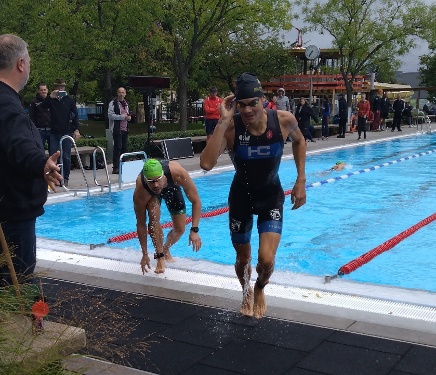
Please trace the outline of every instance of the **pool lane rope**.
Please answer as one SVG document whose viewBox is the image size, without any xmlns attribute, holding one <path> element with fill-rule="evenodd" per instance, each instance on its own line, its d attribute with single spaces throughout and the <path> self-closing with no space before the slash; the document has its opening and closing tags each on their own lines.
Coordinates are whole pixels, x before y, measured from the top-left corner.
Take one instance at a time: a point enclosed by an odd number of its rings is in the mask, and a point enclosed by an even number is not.
<svg viewBox="0 0 436 375">
<path fill-rule="evenodd" d="M 343 175 L 309 184 L 306 185 L 306 189 L 320 186 L 337 181 L 341 180 L 346 179 L 352 176 L 370 172 L 384 167 L 415 158 L 422 156 L 431 154 L 436 152 L 436 150 L 430 150 L 430 151 L 419 153 L 384 163 L 380 165 L 374 166 L 357 171 L 348 173 Z M 137 238 L 137 231 L 119 235 L 112 237 L 108 240 L 108 243 L 121 242 L 132 239 Z M 200 218 L 205 218 L 217 216 L 229 211 L 229 207 L 224 207 L 209 211 L 201 214 Z M 172 228 L 172 222 L 167 222 L 162 224 L 162 228 Z M 186 225 L 192 221 L 192 217 L 186 217 Z M 292 191 L 291 189 L 284 191 L 285 195 L 289 195 Z"/>
<path fill-rule="evenodd" d="M 411 227 L 400 233 L 388 240 L 362 255 L 339 268 L 338 275 L 341 276 L 348 274 L 367 263 L 374 258 L 382 253 L 391 249 L 399 243 L 417 231 L 435 220 L 436 220 L 436 212 Z"/>
<path fill-rule="evenodd" d="M 137 238 L 137 233 L 136 231 L 124 234 L 113 237 L 108 240 L 108 243 L 119 242 L 121 242 L 132 239 Z M 204 212 L 206 213 L 201 213 L 200 217 L 202 218 L 206 218 L 220 215 L 228 211 L 229 210 L 228 206 L 220 208 L 219 208 L 212 211 Z M 174 225 L 173 224 L 172 222 L 167 222 L 162 224 L 162 228 L 170 228 Z M 192 217 L 190 216 L 186 218 L 186 224 L 192 222 Z"/>
</svg>

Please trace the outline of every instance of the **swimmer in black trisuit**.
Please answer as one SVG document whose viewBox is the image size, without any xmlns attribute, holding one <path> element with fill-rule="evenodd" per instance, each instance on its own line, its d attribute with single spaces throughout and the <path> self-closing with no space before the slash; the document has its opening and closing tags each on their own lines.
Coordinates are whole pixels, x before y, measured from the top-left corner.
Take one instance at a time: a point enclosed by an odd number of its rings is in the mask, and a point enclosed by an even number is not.
<svg viewBox="0 0 436 375">
<path fill-rule="evenodd" d="M 133 197 L 134 207 L 137 223 L 137 232 L 143 255 L 140 263 L 143 274 L 150 267 L 150 260 L 147 249 L 147 233 L 149 233 L 156 251 L 154 256 L 157 261 L 155 273 L 165 273 L 165 260 L 174 261 L 170 253 L 170 247 L 177 242 L 185 231 L 186 221 L 186 207 L 181 189 L 182 187 L 186 196 L 192 204 L 192 223 L 189 236 L 189 245 L 192 245 L 194 251 L 199 251 L 201 247 L 201 240 L 198 233 L 201 210 L 201 203 L 196 186 L 189 174 L 178 162 L 174 161 L 148 159 L 144 164 L 143 170 L 139 175 L 136 181 L 136 186 Z M 165 240 L 160 222 L 160 206 L 163 198 L 171 215 L 173 225 Z M 149 217 L 148 230 L 146 224 L 148 212 Z"/>
<path fill-rule="evenodd" d="M 229 193 L 229 223 L 232 242 L 236 252 L 235 271 L 242 287 L 243 295 L 240 311 L 243 315 L 259 318 L 265 315 L 267 306 L 265 301 L 264 288 L 268 283 L 273 272 L 276 252 L 280 241 L 282 228 L 284 195 L 278 172 L 286 137 L 291 137 L 294 158 L 297 170 L 297 179 L 291 193 L 292 209 L 296 209 L 305 204 L 306 200 L 305 181 L 306 183 L 305 167 L 306 141 L 293 114 L 287 111 L 264 109 L 264 97 L 262 88 L 258 79 L 250 73 L 244 73 L 237 79 L 235 96 L 231 95 L 225 98 L 221 110 L 221 117 L 210 140 L 201 154 L 200 165 L 204 170 L 211 170 L 215 165 L 218 158 L 227 148 L 236 171 Z M 259 236 L 258 262 L 256 268 L 258 275 L 253 291 L 250 285 L 251 271 L 251 246 L 250 241 L 254 215 L 258 216 L 257 224 Z M 236 96 L 236 106 L 230 104 Z M 238 107 L 239 113 L 235 115 L 235 107 Z"/>
</svg>

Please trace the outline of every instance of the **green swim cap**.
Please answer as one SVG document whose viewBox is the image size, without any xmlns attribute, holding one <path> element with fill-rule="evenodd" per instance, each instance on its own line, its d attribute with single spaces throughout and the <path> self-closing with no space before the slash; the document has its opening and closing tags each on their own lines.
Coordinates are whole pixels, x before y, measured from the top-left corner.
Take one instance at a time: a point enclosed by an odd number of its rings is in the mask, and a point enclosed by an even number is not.
<svg viewBox="0 0 436 375">
<path fill-rule="evenodd" d="M 143 172 L 144 176 L 148 179 L 153 179 L 159 177 L 163 175 L 162 165 L 161 164 L 158 160 L 154 159 L 148 159 L 144 164 L 143 168 Z"/>
<path fill-rule="evenodd" d="M 338 161 L 337 160 L 336 165 L 339 165 L 343 163 L 343 161 Z"/>
</svg>

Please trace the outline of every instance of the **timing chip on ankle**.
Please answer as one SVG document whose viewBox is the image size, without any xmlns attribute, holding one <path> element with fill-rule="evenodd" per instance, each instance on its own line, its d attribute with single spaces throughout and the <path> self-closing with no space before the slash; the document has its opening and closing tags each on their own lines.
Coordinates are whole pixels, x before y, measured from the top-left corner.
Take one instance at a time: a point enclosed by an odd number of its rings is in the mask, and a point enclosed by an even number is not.
<svg viewBox="0 0 436 375">
<path fill-rule="evenodd" d="M 154 259 L 156 259 L 161 258 L 165 256 L 163 252 L 161 253 L 154 253 Z"/>
</svg>

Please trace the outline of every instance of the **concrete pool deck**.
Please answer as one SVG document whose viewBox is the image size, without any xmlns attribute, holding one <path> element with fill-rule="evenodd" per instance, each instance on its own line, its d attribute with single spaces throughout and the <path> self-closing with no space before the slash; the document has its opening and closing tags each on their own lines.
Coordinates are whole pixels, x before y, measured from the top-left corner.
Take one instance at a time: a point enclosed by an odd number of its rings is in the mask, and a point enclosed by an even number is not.
<svg viewBox="0 0 436 375">
<path fill-rule="evenodd" d="M 204 268 L 199 272 L 189 269 L 177 269 L 177 264 L 169 264 L 167 274 L 142 276 L 135 262 L 95 258 L 86 254 L 73 254 L 67 251 L 73 244 L 58 244 L 38 239 L 38 271 L 42 274 L 49 296 L 54 284 L 68 289 L 83 288 L 83 284 L 94 290 L 103 290 L 123 298 L 128 295 L 149 301 L 160 314 L 147 311 L 147 306 L 133 317 L 141 319 L 143 337 L 152 345 L 148 354 L 153 363 L 131 358 L 132 367 L 151 373 L 164 374 L 385 374 L 397 375 L 404 374 L 436 373 L 436 298 L 434 294 L 373 286 L 348 285 L 344 292 L 342 280 L 324 284 L 321 279 L 305 286 L 303 281 L 295 280 L 295 287 L 281 288 L 279 277 L 266 287 L 268 307 L 267 316 L 260 321 L 240 317 L 238 313 L 241 293 L 231 268 L 224 269 L 215 277 Z M 416 128 L 403 127 L 403 132 L 367 132 L 367 140 L 357 141 L 357 134 L 347 134 L 345 139 L 333 137 L 328 140 L 308 144 L 307 153 L 318 152 L 337 147 L 348 147 L 394 137 L 415 135 Z M 82 359 L 94 372 L 127 374 L 141 372 L 96 361 Z M 192 173 L 199 170 L 199 154 L 193 158 L 177 160 Z M 71 173 L 69 187 L 83 187 L 83 176 L 79 169 Z M 218 166 L 224 168 L 230 163 L 228 155 L 221 155 Z M 285 155 L 292 154 L 290 142 L 285 147 Z M 116 175 L 110 175 L 112 183 L 118 185 Z M 51 199 L 64 194 L 51 194 Z M 104 299 L 110 304 L 113 297 Z M 125 319 L 134 319 L 126 314 Z"/>
</svg>

